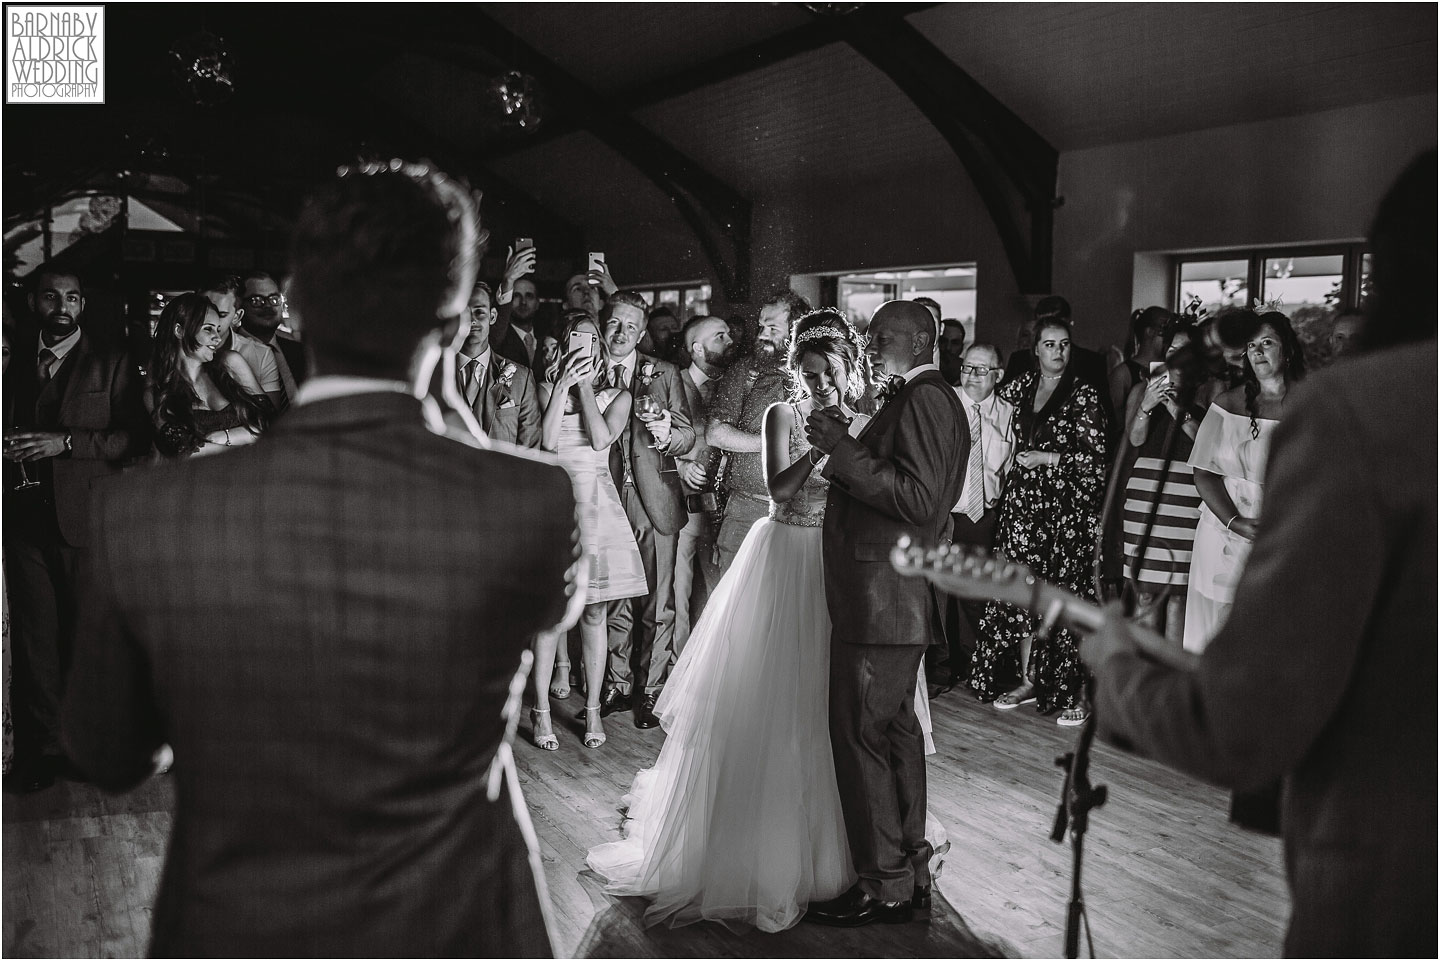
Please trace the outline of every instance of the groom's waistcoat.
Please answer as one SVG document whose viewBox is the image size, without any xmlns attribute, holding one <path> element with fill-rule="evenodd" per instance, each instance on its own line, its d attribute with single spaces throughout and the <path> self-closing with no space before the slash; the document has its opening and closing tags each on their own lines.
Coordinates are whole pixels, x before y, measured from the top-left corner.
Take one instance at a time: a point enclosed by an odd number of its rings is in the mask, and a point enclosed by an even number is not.
<svg viewBox="0 0 1440 961">
<path fill-rule="evenodd" d="M 938 640 L 939 629 L 933 590 L 924 579 L 902 576 L 890 566 L 889 554 L 902 534 L 928 546 L 949 538 L 952 506 L 958 501 L 970 447 L 968 422 L 956 394 L 936 370 L 918 374 L 878 413 L 858 438 L 843 438 L 831 455 L 823 473 L 831 482 L 824 527 L 824 564 L 827 600 L 833 623 L 833 638 L 839 642 L 897 645 L 928 645 Z"/>
</svg>

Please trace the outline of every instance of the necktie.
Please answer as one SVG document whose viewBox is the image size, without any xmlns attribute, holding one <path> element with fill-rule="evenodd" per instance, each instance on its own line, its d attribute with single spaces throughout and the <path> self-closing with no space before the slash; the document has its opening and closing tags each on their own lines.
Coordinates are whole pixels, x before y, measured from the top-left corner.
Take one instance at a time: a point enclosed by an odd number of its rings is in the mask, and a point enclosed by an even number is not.
<svg viewBox="0 0 1440 961">
<path fill-rule="evenodd" d="M 42 387 L 49 381 L 52 371 L 51 366 L 56 357 L 55 353 L 48 348 L 43 348 L 39 351 L 37 363 L 37 379 Z"/>
<path fill-rule="evenodd" d="M 962 513 L 974 522 L 978 522 L 985 511 L 983 437 L 979 403 L 971 404 L 968 413 L 971 442 L 966 477 L 964 483 L 964 504 Z"/>
<path fill-rule="evenodd" d="M 611 381 L 611 386 L 624 390 L 626 386 L 624 365 L 618 363 L 613 366 Z"/>
<path fill-rule="evenodd" d="M 480 359 L 469 360 L 464 369 L 465 379 L 464 395 L 469 405 L 473 407 L 480 393 L 482 386 L 482 373 L 480 367 Z"/>
<path fill-rule="evenodd" d="M 520 329 L 521 339 L 526 351 L 527 359 L 527 364 L 533 364 L 535 352 L 535 340 L 533 332 Z"/>
</svg>

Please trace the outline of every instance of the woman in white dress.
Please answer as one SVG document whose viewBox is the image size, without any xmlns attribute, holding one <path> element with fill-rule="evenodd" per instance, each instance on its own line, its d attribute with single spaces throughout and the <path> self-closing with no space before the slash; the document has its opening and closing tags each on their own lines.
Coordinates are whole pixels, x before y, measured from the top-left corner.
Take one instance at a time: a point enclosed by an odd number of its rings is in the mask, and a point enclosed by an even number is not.
<svg viewBox="0 0 1440 961">
<path fill-rule="evenodd" d="M 804 419 L 813 408 L 838 408 L 857 435 L 867 419 L 851 410 L 868 382 L 856 336 L 840 313 L 825 309 L 797 322 L 789 361 L 803 400 L 772 405 L 764 420 L 762 449 L 772 500 L 769 516 L 754 525 L 707 605 L 655 708 L 667 737 L 655 766 L 638 774 L 623 802 L 628 814 L 623 840 L 592 848 L 586 861 L 608 881 L 607 893 L 650 898 L 644 921 L 679 925 L 705 919 L 774 933 L 798 923 L 808 903 L 837 897 L 854 883 L 828 731 L 830 625 L 821 562 L 822 523 L 828 484 L 819 473 L 824 460 L 804 439 Z M 924 680 L 916 688 L 923 725 L 929 729 Z M 927 832 L 938 851 L 949 849 L 935 824 Z"/>
<path fill-rule="evenodd" d="M 573 483 L 582 547 L 589 565 L 586 604 L 580 621 L 586 694 L 584 745 L 592 749 L 606 741 L 599 708 L 608 648 L 607 615 L 609 601 L 645 595 L 648 590 L 642 559 L 609 469 L 609 449 L 627 427 L 631 404 L 630 392 L 609 385 L 605 377 L 605 345 L 595 321 L 585 315 L 567 324 L 560 341 L 569 345 L 572 332 L 578 334 L 577 345 L 551 368 L 542 421 L 542 448 L 556 452 Z M 549 713 L 550 681 L 562 635 L 543 633 L 535 639 L 534 686 L 537 708 L 532 711 L 533 743 L 545 750 L 559 749 Z"/>
<path fill-rule="evenodd" d="M 1200 425 L 1189 460 L 1202 501 L 1191 560 L 1185 612 L 1184 649 L 1201 653 L 1227 618 L 1255 536 L 1262 505 L 1262 486 L 1270 443 L 1290 387 L 1304 376 L 1305 364 L 1301 345 L 1284 313 L 1270 312 L 1251 319 L 1252 334 L 1247 338 L 1241 385 L 1216 396 Z"/>
</svg>

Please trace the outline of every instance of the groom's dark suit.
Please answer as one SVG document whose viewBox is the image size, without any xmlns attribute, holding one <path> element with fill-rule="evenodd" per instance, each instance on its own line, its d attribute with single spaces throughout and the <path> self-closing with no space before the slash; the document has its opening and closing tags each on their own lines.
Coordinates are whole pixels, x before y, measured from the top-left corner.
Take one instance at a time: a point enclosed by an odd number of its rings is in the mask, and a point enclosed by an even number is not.
<svg viewBox="0 0 1440 961">
<path fill-rule="evenodd" d="M 124 477 L 97 487 L 78 649 L 65 709 L 65 744 L 77 765 L 104 788 L 123 789 L 148 776 L 150 754 L 163 740 L 174 746 L 177 807 L 164 876 L 154 910 L 151 952 L 158 956 L 537 956 L 550 951 L 525 842 L 509 797 L 487 798 L 487 773 L 506 730 L 501 709 L 529 638 L 563 618 L 575 507 L 567 474 L 543 456 L 473 449 L 430 432 L 415 398 L 399 393 L 367 393 L 296 405 L 254 446 Z"/>
<path fill-rule="evenodd" d="M 890 566 L 889 554 L 901 534 L 931 545 L 949 536 L 950 509 L 959 498 L 970 446 L 968 421 L 955 392 L 934 368 L 916 374 L 856 438 L 842 437 L 822 473 L 831 481 L 823 532 L 823 554 L 827 599 L 832 621 L 830 727 L 842 805 L 860 890 L 882 901 L 908 901 L 917 886 L 929 886 L 929 846 L 924 837 L 926 802 L 923 736 L 913 708 L 917 673 L 925 648 L 942 637 L 934 593 L 923 579 L 903 577 Z"/>
</svg>

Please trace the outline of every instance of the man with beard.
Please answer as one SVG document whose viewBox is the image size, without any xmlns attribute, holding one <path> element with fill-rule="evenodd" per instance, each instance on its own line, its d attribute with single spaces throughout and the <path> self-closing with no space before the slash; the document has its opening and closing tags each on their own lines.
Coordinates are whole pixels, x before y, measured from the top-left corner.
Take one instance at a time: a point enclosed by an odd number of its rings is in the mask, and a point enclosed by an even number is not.
<svg viewBox="0 0 1440 961">
<path fill-rule="evenodd" d="M 285 299 L 273 277 L 264 271 L 253 271 L 242 277 L 240 304 L 243 311 L 240 321 L 244 332 L 271 349 L 283 388 L 286 406 L 294 402 L 299 383 L 305 379 L 306 365 L 303 348 L 297 340 L 279 335 Z"/>
<path fill-rule="evenodd" d="M 811 311 L 805 299 L 787 289 L 770 299 L 760 311 L 758 331 L 752 353 L 729 368 L 716 387 L 707 430 L 707 443 L 730 454 L 724 482 L 728 495 L 725 516 L 717 536 L 716 548 L 721 575 L 728 569 L 751 526 L 769 513 L 769 495 L 761 461 L 761 429 L 765 413 L 771 404 L 785 399 L 789 389 L 784 371 L 785 355 L 793 320 Z"/>
<path fill-rule="evenodd" d="M 4 545 L 8 597 L 13 615 L 16 743 L 17 764 L 7 786 L 22 793 L 46 787 L 68 768 L 60 745 L 59 709 L 73 641 L 78 556 L 87 540 L 91 483 L 118 470 L 124 460 L 146 451 L 150 435 L 138 383 L 123 352 L 110 350 L 78 326 L 86 301 L 78 278 L 70 272 L 41 267 L 28 302 L 39 329 L 16 332 L 16 364 L 4 381 L 5 435 Z"/>
<path fill-rule="evenodd" d="M 679 655 L 688 639 L 692 624 L 719 578 L 719 570 L 712 558 L 714 534 L 710 512 L 701 504 L 702 492 L 710 491 L 721 454 L 707 444 L 705 429 L 717 379 L 734 358 L 736 351 L 728 324 L 721 318 L 704 315 L 691 318 L 682 331 L 683 341 L 690 364 L 680 373 L 696 434 L 695 446 L 677 462 L 689 512 L 688 522 L 678 535 L 674 581 L 675 605 L 674 648 Z M 697 566 L 700 577 L 696 584 Z"/>
</svg>

